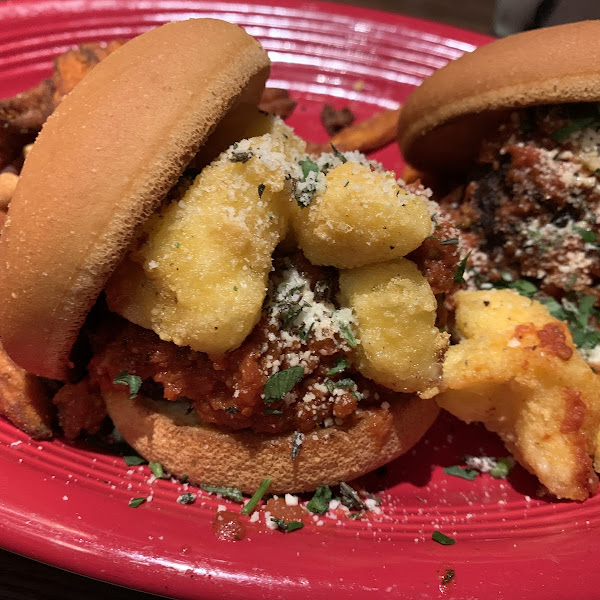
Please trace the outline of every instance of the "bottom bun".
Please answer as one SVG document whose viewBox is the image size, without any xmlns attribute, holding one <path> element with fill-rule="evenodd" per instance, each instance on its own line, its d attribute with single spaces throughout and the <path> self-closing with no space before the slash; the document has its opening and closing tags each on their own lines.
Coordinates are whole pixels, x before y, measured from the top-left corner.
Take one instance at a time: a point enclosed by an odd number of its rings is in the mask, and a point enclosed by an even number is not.
<svg viewBox="0 0 600 600">
<path fill-rule="evenodd" d="M 129 444 L 147 460 L 160 462 L 168 473 L 181 477 L 186 475 L 192 483 L 234 487 L 251 495 L 267 476 L 272 480 L 269 493 L 295 493 L 311 491 L 322 485 L 335 485 L 342 481 L 349 481 L 390 461 L 409 450 L 422 436 L 434 421 L 440 410 L 434 401 L 403 395 L 392 403 L 389 409 L 369 408 L 357 412 L 355 422 L 349 427 L 318 428 L 305 435 L 297 458 L 290 459 L 294 434 L 265 435 L 247 431 L 227 432 L 210 425 L 202 425 L 194 411 L 188 413 L 189 405 L 179 402 L 158 401 L 140 396 L 132 400 L 127 391 L 115 390 L 114 386 L 105 386 L 103 392 L 108 412 L 118 430 Z"/>
</svg>

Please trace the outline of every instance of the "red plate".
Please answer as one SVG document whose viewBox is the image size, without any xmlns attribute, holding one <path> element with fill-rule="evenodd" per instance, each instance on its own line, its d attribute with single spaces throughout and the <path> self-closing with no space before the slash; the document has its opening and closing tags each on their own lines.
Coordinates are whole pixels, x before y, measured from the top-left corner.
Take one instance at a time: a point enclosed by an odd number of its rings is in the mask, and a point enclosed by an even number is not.
<svg viewBox="0 0 600 600">
<path fill-rule="evenodd" d="M 480 427 L 462 425 L 446 414 L 414 450 L 391 465 L 384 476 L 371 475 L 361 484 L 384 498 L 382 514 L 360 521 L 327 519 L 292 534 L 281 534 L 252 523 L 243 543 L 220 542 L 212 535 L 211 520 L 220 501 L 207 495 L 189 507 L 175 503 L 182 486 L 166 481 L 150 482 L 147 467 L 129 469 L 119 459 L 60 441 L 36 443 L 4 421 L 0 421 L 0 544 L 7 549 L 79 573 L 155 593 L 186 598 L 359 598 L 389 592 L 395 597 L 508 598 L 597 598 L 596 564 L 600 549 L 598 497 L 581 504 L 536 499 L 537 481 L 517 467 L 506 482 L 483 476 L 472 482 L 443 475 L 442 466 L 459 463 L 463 454 L 505 455 L 500 443 Z M 291 121 L 300 134 L 317 142 L 326 140 L 318 118 L 323 102 L 350 107 L 360 119 L 381 108 L 395 108 L 421 79 L 451 59 L 489 40 L 483 36 L 400 16 L 336 5 L 285 1 L 274 4 L 161 0 L 17 1 L 0 4 L 0 95 L 8 96 L 34 84 L 50 73 L 52 57 L 74 43 L 130 37 L 167 21 L 197 16 L 215 16 L 240 24 L 265 45 L 273 61 L 271 85 L 287 88 L 300 103 Z M 375 155 L 391 170 L 403 167 L 397 148 L 391 147 Z M 456 539 L 455 546 L 441 546 L 430 539 L 436 529 Z M 153 499 L 135 510 L 127 506 L 130 497 L 149 496 Z M 447 568 L 457 573 L 450 586 L 440 585 Z"/>
</svg>

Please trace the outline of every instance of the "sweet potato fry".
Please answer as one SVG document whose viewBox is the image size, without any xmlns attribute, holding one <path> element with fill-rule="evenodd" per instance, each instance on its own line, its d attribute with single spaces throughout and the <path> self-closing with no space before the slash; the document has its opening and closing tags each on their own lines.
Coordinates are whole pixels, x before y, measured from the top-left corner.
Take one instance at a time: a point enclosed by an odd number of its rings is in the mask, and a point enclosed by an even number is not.
<svg viewBox="0 0 600 600">
<path fill-rule="evenodd" d="M 46 120 L 63 98 L 99 61 L 122 45 L 124 41 L 115 41 L 108 43 L 84 44 L 61 55 L 55 61 L 53 75 L 36 86 L 11 98 L 0 100 L 0 169 L 20 159 L 22 147 L 27 143 L 32 142 Z"/>
<path fill-rule="evenodd" d="M 400 109 L 394 110 L 384 110 L 365 120 L 344 129 L 332 138 L 330 142 L 340 151 L 348 151 L 357 150 L 361 152 L 366 153 L 382 147 L 387 144 L 395 140 Z"/>
<path fill-rule="evenodd" d="M 15 426 L 24 431 L 36 439 L 47 439 L 52 437 L 52 421 L 53 409 L 50 399 L 50 395 L 42 379 L 28 373 L 16 365 L 6 353 L 0 343 L 0 414 L 12 422 Z"/>
<path fill-rule="evenodd" d="M 358 151 L 366 153 L 376 150 L 395 140 L 398 120 L 401 108 L 393 110 L 384 110 L 377 113 L 368 119 L 353 124 L 343 129 L 325 144 L 307 143 L 307 150 L 309 154 L 317 155 L 323 152 L 331 152 L 332 143 L 339 151 Z"/>
</svg>

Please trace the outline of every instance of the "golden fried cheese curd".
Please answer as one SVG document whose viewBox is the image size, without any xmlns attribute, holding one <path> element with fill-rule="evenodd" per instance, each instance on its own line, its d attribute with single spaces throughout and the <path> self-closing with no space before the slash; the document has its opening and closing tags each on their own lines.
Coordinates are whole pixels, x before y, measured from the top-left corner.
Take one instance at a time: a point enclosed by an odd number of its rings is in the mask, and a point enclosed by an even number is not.
<svg viewBox="0 0 600 600">
<path fill-rule="evenodd" d="M 292 212 L 292 224 L 300 248 L 312 263 L 346 269 L 399 258 L 416 249 L 432 231 L 431 218 L 426 198 L 406 190 L 397 183 L 394 173 L 372 170 L 371 165 L 354 162 L 353 153 L 324 155 L 316 162 L 320 168 L 326 159 L 333 167 L 324 174 L 311 172 L 298 185 L 314 184 L 314 197 L 304 202 L 302 196 Z M 340 163 L 340 156 L 346 161 Z"/>
<path fill-rule="evenodd" d="M 392 261 L 340 271 L 340 300 L 343 305 L 351 308 L 355 313 L 357 334 L 360 342 L 357 347 L 359 358 L 358 368 L 363 375 L 391 389 L 401 392 L 426 392 L 434 388 L 441 376 L 441 356 L 448 343 L 448 336 L 437 329 L 435 325 L 437 304 L 428 282 L 413 262 L 401 258 Z"/>
<path fill-rule="evenodd" d="M 443 392 L 436 397 L 439 405 L 466 422 L 480 421 L 491 431 L 498 433 L 508 448 L 522 465 L 537 476 L 541 483 L 558 498 L 583 500 L 596 490 L 598 483 L 592 464 L 600 418 L 600 380 L 577 352 L 566 324 L 550 316 L 545 306 L 509 290 L 461 291 L 456 294 L 456 327 L 463 340 L 447 350 L 443 370 Z"/>
<path fill-rule="evenodd" d="M 114 274 L 106 289 L 109 307 L 134 323 L 155 331 L 162 339 L 203 352 L 220 354 L 239 346 L 259 320 L 271 264 L 272 253 L 285 234 L 290 206 L 291 173 L 306 145 L 279 118 L 269 118 L 270 131 L 261 136 L 235 143 L 202 171 L 182 196 L 170 202 L 144 226 L 142 242 Z"/>
</svg>

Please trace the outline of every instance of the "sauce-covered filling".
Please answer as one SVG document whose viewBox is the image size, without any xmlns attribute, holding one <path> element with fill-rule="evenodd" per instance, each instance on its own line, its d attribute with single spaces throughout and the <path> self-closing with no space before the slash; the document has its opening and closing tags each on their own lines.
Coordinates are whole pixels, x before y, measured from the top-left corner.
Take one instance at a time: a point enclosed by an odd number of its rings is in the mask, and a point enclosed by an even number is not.
<svg viewBox="0 0 600 600">
<path fill-rule="evenodd" d="M 143 394 L 168 400 L 190 402 L 203 423 L 210 423 L 233 430 L 250 429 L 256 432 L 276 433 L 294 431 L 305 433 L 318 426 L 349 425 L 360 407 L 372 404 L 382 405 L 387 413 L 387 401 L 399 395 L 361 376 L 354 370 L 356 339 L 352 310 L 336 307 L 335 298 L 337 282 L 335 270 L 312 266 L 300 253 L 292 257 L 276 258 L 261 319 L 250 335 L 238 349 L 223 355 L 212 356 L 160 340 L 154 332 L 120 320 L 100 344 L 89 368 L 93 378 L 105 378 L 112 382 L 123 371 L 141 378 Z"/>
<path fill-rule="evenodd" d="M 514 112 L 492 137 L 481 144 L 477 163 L 466 184 L 454 190 L 439 203 L 461 230 L 461 245 L 465 253 L 470 251 L 468 268 L 465 273 L 465 280 L 471 289 L 510 288 L 545 304 L 553 316 L 568 323 L 575 343 L 583 356 L 593 366 L 600 367 L 600 243 L 600 106 L 594 103 L 535 107 Z"/>
<path fill-rule="evenodd" d="M 600 115 L 596 104 L 538 107 L 514 112 L 493 138 L 484 141 L 480 150 L 477 166 L 466 185 L 456 190 L 441 201 L 441 206 L 452 214 L 452 219 L 461 229 L 466 244 L 474 250 L 470 261 L 473 282 L 501 281 L 504 272 L 514 279 L 524 277 L 532 279 L 541 290 L 553 296 L 574 290 L 599 297 L 600 268 L 598 238 L 600 210 Z"/>
</svg>

